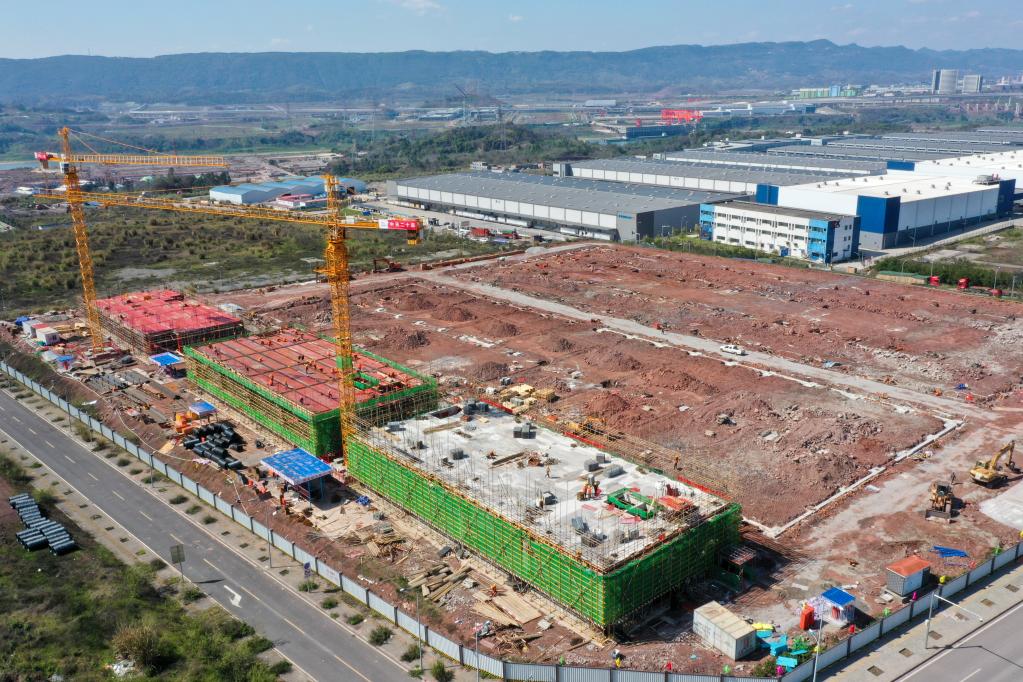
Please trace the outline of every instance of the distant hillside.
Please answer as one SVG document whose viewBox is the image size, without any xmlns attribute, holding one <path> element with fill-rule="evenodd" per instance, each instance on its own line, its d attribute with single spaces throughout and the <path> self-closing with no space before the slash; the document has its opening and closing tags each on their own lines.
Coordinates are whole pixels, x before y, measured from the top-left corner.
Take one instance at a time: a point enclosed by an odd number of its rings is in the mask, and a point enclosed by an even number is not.
<svg viewBox="0 0 1023 682">
<path fill-rule="evenodd" d="M 933 67 L 959 68 L 992 77 L 1023 71 L 1023 50 L 983 49 L 960 51 L 913 50 L 901 47 L 866 47 L 818 42 L 752 43 L 718 46 L 677 45 L 620 52 L 531 52 L 493 53 L 478 51 L 453 52 L 345 53 L 202 53 L 143 58 L 68 56 L 22 60 L 0 59 L 0 102 L 63 103 L 93 99 L 211 103 L 254 101 L 314 101 L 362 98 L 429 97 L 470 80 L 479 82 L 481 91 L 496 93 L 538 93 L 707 92 L 722 88 L 783 89 L 798 85 L 841 83 L 888 83 L 926 80 Z"/>
</svg>

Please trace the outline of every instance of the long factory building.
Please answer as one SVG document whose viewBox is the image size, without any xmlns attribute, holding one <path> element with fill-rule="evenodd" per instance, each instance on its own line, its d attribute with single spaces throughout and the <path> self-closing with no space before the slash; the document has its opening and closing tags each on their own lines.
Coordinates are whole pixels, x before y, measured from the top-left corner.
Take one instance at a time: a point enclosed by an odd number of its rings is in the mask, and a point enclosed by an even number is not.
<svg viewBox="0 0 1023 682">
<path fill-rule="evenodd" d="M 655 159 L 667 161 L 694 162 L 707 165 L 715 165 L 757 170 L 771 170 L 842 174 L 847 176 L 883 174 L 888 168 L 883 161 L 866 159 L 862 160 L 819 157 L 808 157 L 804 155 L 758 152 L 719 150 L 712 148 L 691 149 L 653 154 Z"/>
<path fill-rule="evenodd" d="M 570 235 L 597 239 L 631 241 L 671 233 L 685 227 L 694 227 L 699 224 L 699 205 L 736 198 L 739 193 L 687 189 L 517 173 L 487 173 L 483 172 L 440 175 L 388 181 L 387 192 L 392 202 L 432 210 L 446 211 L 462 217 L 502 222 L 514 226 L 544 228 Z"/>
<path fill-rule="evenodd" d="M 732 167 L 689 161 L 675 161 L 632 158 L 628 159 L 604 159 L 554 164 L 555 175 L 588 179 L 686 189 L 746 194 L 755 194 L 758 184 L 794 185 L 846 177 L 842 173 L 818 171 L 814 172 L 792 169 L 756 169 Z"/>
</svg>

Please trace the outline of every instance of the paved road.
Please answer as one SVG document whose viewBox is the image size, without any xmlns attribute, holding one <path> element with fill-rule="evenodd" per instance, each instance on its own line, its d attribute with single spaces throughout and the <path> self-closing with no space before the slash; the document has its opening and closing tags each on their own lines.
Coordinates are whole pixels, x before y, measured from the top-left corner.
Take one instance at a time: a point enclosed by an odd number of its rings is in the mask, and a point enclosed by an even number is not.
<svg viewBox="0 0 1023 682">
<path fill-rule="evenodd" d="M 565 304 L 478 282 L 466 281 L 448 276 L 441 271 L 415 273 L 420 278 L 533 308 L 584 321 L 594 319 L 607 328 L 626 334 L 640 336 L 657 342 L 686 348 L 733 361 L 739 359 L 721 354 L 719 341 L 670 331 L 658 334 L 649 327 L 632 320 L 587 312 Z M 793 361 L 771 354 L 751 351 L 738 362 L 753 365 L 797 377 L 820 381 L 825 386 L 835 386 L 870 394 L 883 393 L 891 399 L 929 407 L 940 413 L 959 416 L 966 415 L 982 422 L 995 418 L 991 413 L 959 401 L 889 385 L 868 379 Z"/>
<path fill-rule="evenodd" d="M 1023 638 L 1019 634 L 1023 629 L 1023 604 L 1019 604 L 998 618 L 969 635 L 952 647 L 932 658 L 910 672 L 898 678 L 898 682 L 965 682 L 969 680 L 975 682 L 1017 682 L 1023 679 Z"/>
<path fill-rule="evenodd" d="M 186 546 L 185 574 L 226 610 L 246 622 L 275 643 L 277 649 L 314 680 L 360 680 L 367 682 L 408 679 L 407 670 L 349 633 L 316 606 L 301 599 L 276 580 L 274 576 L 241 555 L 112 466 L 4 392 L 0 391 L 0 426 L 9 437 L 31 453 L 101 510 L 168 563 L 170 545 L 180 543 Z"/>
</svg>

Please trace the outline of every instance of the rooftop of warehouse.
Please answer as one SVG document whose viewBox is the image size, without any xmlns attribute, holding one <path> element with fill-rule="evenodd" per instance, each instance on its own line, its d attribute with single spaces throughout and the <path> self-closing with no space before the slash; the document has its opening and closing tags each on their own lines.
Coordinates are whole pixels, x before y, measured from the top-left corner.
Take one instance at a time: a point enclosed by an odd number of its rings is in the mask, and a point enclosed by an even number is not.
<svg viewBox="0 0 1023 682">
<path fill-rule="evenodd" d="M 544 205 L 554 205 L 567 208 L 608 213 L 656 211 L 736 197 L 736 194 L 651 186 L 642 184 L 612 183 L 596 180 L 543 176 L 520 173 L 501 173 L 479 172 L 448 174 L 396 180 L 397 184 L 447 192 L 493 197 Z"/>
<path fill-rule="evenodd" d="M 154 290 L 128 293 L 97 300 L 96 305 L 101 312 L 128 328 L 147 334 L 175 331 L 180 332 L 191 332 L 208 328 L 241 324 L 240 319 L 220 309 L 186 298 L 181 292 L 167 289 Z"/>
<path fill-rule="evenodd" d="M 1004 145 L 975 141 L 965 141 L 947 140 L 939 138 L 923 139 L 862 138 L 840 139 L 828 141 L 824 146 L 831 147 L 868 148 L 888 150 L 900 150 L 930 152 L 946 152 L 963 153 L 993 151 L 998 151 L 1004 149 Z"/>
<path fill-rule="evenodd" d="M 641 159 L 598 159 L 569 163 L 574 168 L 581 168 L 704 179 L 748 183 L 766 183 L 778 185 L 787 185 L 802 184 L 827 179 L 846 177 L 847 174 L 827 172 L 815 172 L 781 169 L 753 169 L 737 168 L 692 161 Z"/>
<path fill-rule="evenodd" d="M 770 154 L 766 152 L 752 152 L 708 149 L 690 149 L 663 153 L 665 160 L 684 160 L 689 159 L 704 162 L 713 162 L 742 164 L 750 167 L 767 166 L 790 163 L 796 166 L 814 165 L 823 169 L 832 169 L 837 172 L 851 170 L 868 173 L 886 170 L 885 162 L 878 160 L 846 160 L 823 157 L 806 159 L 804 155 L 782 154 Z"/>
<path fill-rule="evenodd" d="M 301 330 L 286 329 L 266 336 L 245 337 L 192 347 L 192 351 L 287 400 L 300 409 L 313 415 L 339 409 L 339 375 L 337 365 L 337 347 L 332 341 Z M 419 376 L 401 371 L 362 352 L 356 350 L 354 357 L 357 379 L 356 402 L 361 402 L 407 388 L 424 385 Z"/>
<path fill-rule="evenodd" d="M 812 189 L 823 192 L 879 197 L 902 197 L 903 201 L 912 201 L 986 190 L 992 187 L 974 183 L 973 179 L 959 176 L 928 176 L 909 171 L 891 171 L 886 175 L 866 176 L 828 181 L 797 186 L 792 189 Z"/>
<path fill-rule="evenodd" d="M 931 161 L 928 165 L 957 167 L 972 166 L 977 168 L 978 174 L 982 174 L 986 171 L 993 170 L 1018 170 L 1023 169 L 1023 149 L 1013 149 L 1009 151 L 968 155 Z"/>
<path fill-rule="evenodd" d="M 466 415 L 460 409 L 446 417 L 443 410 L 366 431 L 364 438 L 377 449 L 389 452 L 406 466 L 428 472 L 491 511 L 528 528 L 541 537 L 582 558 L 601 570 L 608 570 L 726 508 L 727 501 L 536 424 L 534 438 L 519 438 L 513 434 L 521 419 L 506 412 L 487 406 L 489 411 Z M 629 503 L 643 503 L 655 513 L 646 520 L 608 502 L 608 495 L 624 490 Z M 592 472 L 600 493 L 595 499 L 577 499 Z M 551 495 L 542 508 L 538 505 L 541 495 Z M 595 462 L 596 471 L 589 472 L 586 463 Z"/>
<path fill-rule="evenodd" d="M 728 208 L 753 211 L 769 214 L 831 221 L 851 217 L 845 214 L 796 208 L 739 200 L 733 200 L 714 204 L 713 208 Z"/>
<path fill-rule="evenodd" d="M 923 141 L 956 142 L 961 142 L 1016 146 L 1023 145 L 1023 137 L 1010 132 L 950 131 L 941 131 L 939 132 L 928 132 L 888 133 L 882 136 L 885 139 Z"/>
<path fill-rule="evenodd" d="M 906 161 L 931 160 L 947 158 L 958 155 L 953 152 L 934 152 L 914 151 L 902 149 L 885 149 L 824 145 L 808 145 L 794 144 L 771 148 L 766 153 L 770 155 L 784 154 L 825 158 L 829 157 L 840 158 L 867 159 L 885 161 L 891 160 Z"/>
</svg>

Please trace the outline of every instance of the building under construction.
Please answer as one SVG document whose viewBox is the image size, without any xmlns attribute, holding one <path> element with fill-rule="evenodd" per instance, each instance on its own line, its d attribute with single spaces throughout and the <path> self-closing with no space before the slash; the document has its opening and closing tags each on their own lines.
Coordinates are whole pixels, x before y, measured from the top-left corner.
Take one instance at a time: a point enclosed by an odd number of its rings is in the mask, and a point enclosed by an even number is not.
<svg viewBox="0 0 1023 682">
<path fill-rule="evenodd" d="M 332 340 L 294 329 L 285 329 L 266 336 L 243 337 L 184 349 L 189 377 L 202 391 L 223 402 L 289 442 L 319 456 L 335 455 L 340 449 L 339 416 L 339 373 L 336 357 L 337 349 Z M 354 353 L 356 400 L 356 412 L 361 419 L 374 424 L 407 417 L 434 409 L 437 403 L 437 382 L 394 362 L 363 350 Z"/>
<path fill-rule="evenodd" d="M 471 401 L 382 426 L 360 423 L 357 436 L 347 448 L 347 472 L 366 485 L 459 543 L 595 624 L 606 628 L 713 571 L 739 540 L 740 507 L 713 493 L 608 453 L 587 443 L 484 402 Z"/>
<path fill-rule="evenodd" d="M 138 354 L 148 355 L 165 350 L 179 350 L 184 346 L 237 336 L 244 332 L 242 320 L 219 309 L 186 298 L 182 293 L 172 290 L 153 290 L 124 294 L 96 301 L 102 329 L 111 337 L 121 342 Z"/>
</svg>

